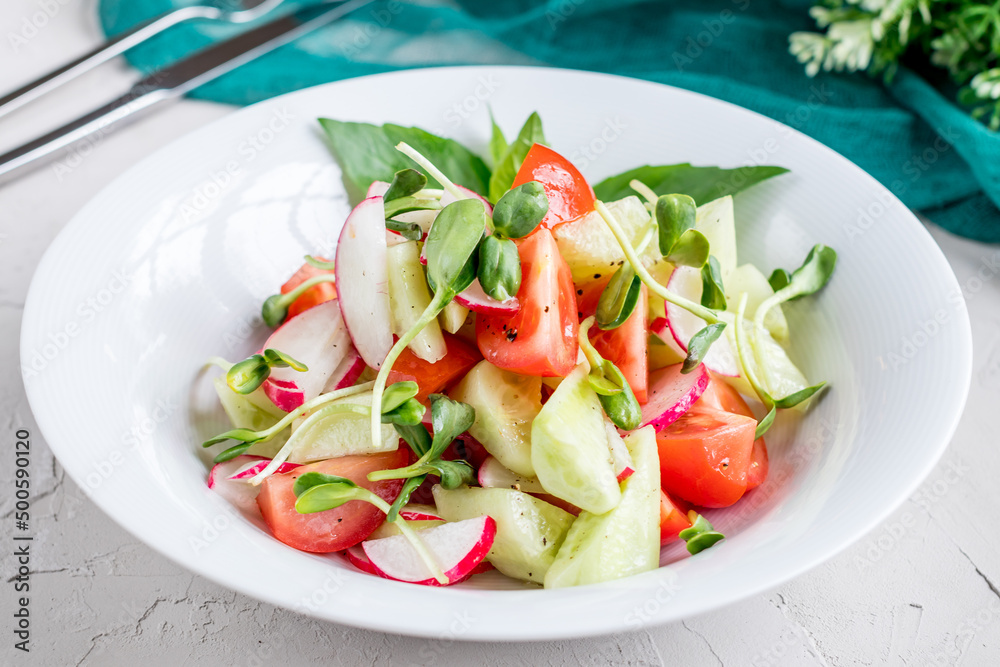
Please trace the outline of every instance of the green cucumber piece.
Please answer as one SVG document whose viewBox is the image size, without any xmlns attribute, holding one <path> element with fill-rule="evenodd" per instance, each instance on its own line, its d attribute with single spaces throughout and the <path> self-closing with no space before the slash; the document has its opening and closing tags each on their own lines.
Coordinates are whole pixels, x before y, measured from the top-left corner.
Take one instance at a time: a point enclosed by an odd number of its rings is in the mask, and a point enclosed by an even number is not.
<svg viewBox="0 0 1000 667">
<path fill-rule="evenodd" d="M 431 301 L 431 295 L 422 266 L 419 261 L 420 252 L 416 241 L 407 241 L 387 247 L 387 263 L 391 326 L 395 335 L 401 336 L 408 332 L 419 319 Z M 419 358 L 430 363 L 436 362 L 445 356 L 447 351 L 438 321 L 434 319 L 410 342 L 408 348 Z"/>
<path fill-rule="evenodd" d="M 659 565 L 660 537 L 659 521 L 660 493 L 660 472 L 655 433 L 651 425 L 629 435 L 625 440 L 637 470 L 622 483 L 622 498 L 618 506 L 605 514 L 597 515 L 584 511 L 574 522 L 544 580 L 544 588 L 557 588 L 609 581 L 656 569 Z"/>
<path fill-rule="evenodd" d="M 326 405 L 292 423 L 292 437 L 295 441 L 287 461 L 302 464 L 355 454 L 371 454 L 397 450 L 399 443 L 399 437 L 395 429 L 384 424 L 381 430 L 382 440 L 381 446 L 377 449 L 372 446 L 370 415 L 353 412 L 335 412 L 326 416 L 317 415 Z M 368 392 L 333 401 L 327 405 L 349 404 L 371 407 L 372 393 Z"/>
</svg>

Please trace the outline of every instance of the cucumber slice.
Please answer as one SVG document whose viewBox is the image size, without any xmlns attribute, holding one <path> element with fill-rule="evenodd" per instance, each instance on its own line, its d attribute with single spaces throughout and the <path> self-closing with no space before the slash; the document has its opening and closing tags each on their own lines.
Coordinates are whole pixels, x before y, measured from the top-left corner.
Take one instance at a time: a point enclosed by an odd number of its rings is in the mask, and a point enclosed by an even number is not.
<svg viewBox="0 0 1000 667">
<path fill-rule="evenodd" d="M 276 424 L 286 413 L 275 406 L 260 388 L 249 394 L 244 395 L 234 392 L 228 385 L 224 376 L 218 376 L 213 379 L 213 384 L 225 412 L 234 428 L 243 428 L 255 431 L 264 430 Z M 270 440 L 253 445 L 244 453 L 251 455 L 273 457 L 288 439 L 288 432 L 283 432 Z"/>
<path fill-rule="evenodd" d="M 573 221 L 562 224 L 552 230 L 560 252 L 570 267 L 574 283 L 581 284 L 595 280 L 595 276 L 606 276 L 613 272 L 625 258 L 620 246 L 601 216 L 595 212 L 591 212 Z M 606 204 L 634 247 L 639 244 L 651 224 L 651 216 L 638 197 L 630 196 L 623 199 Z M 652 243 L 643 256 L 653 262 L 656 243 Z"/>
<path fill-rule="evenodd" d="M 322 416 L 320 407 L 316 412 L 294 421 L 290 440 L 294 439 L 288 461 L 295 463 L 306 463 L 355 454 L 370 454 L 397 450 L 400 437 L 391 426 L 385 426 L 381 429 L 382 441 L 380 448 L 372 448 L 370 417 L 366 414 L 342 412 Z M 347 397 L 327 404 L 351 404 L 371 406 L 372 396 L 371 392 Z"/>
<path fill-rule="evenodd" d="M 446 305 L 439 316 L 439 323 L 442 328 L 449 333 L 455 334 L 465 323 L 470 310 L 453 300 Z"/>
<path fill-rule="evenodd" d="M 496 537 L 487 558 L 500 572 L 513 578 L 542 583 L 574 519 L 573 515 L 555 506 L 517 490 L 495 488 L 489 489 L 465 487 L 448 491 L 438 485 L 433 487 L 434 500 L 439 513 L 448 521 L 458 521 L 488 515 L 496 521 L 497 527 Z"/>
<path fill-rule="evenodd" d="M 655 432 L 650 425 L 629 435 L 625 440 L 637 469 L 622 485 L 622 498 L 618 506 L 605 514 L 597 515 L 585 511 L 575 520 L 544 580 L 544 588 L 557 588 L 609 581 L 656 569 L 659 564 L 660 534 L 660 475 Z"/>
<path fill-rule="evenodd" d="M 531 434 L 532 422 L 541 410 L 541 378 L 525 376 L 500 369 L 484 360 L 476 365 L 457 386 L 450 391 L 450 398 L 472 405 L 476 411 L 476 420 L 468 432 L 507 468 L 523 476 L 535 477 L 531 451 Z"/>
<path fill-rule="evenodd" d="M 531 459 L 537 477 L 547 492 L 580 508 L 598 514 L 609 511 L 617 505 L 621 497 L 604 425 L 604 415 L 597 393 L 591 388 L 587 379 L 588 370 L 586 365 L 580 365 L 562 382 L 539 412 L 531 426 Z"/>
<path fill-rule="evenodd" d="M 719 262 L 723 280 L 724 286 L 728 287 L 727 282 L 730 276 L 737 266 L 737 251 L 733 199 L 731 194 L 702 205 L 697 208 L 695 229 L 703 233 L 710 243 L 710 251 Z"/>
<path fill-rule="evenodd" d="M 725 287 L 728 311 L 736 313 L 742 292 L 747 294 L 747 302 L 745 314 L 746 318 L 752 321 L 757 309 L 762 302 L 775 293 L 766 277 L 753 264 L 745 264 L 736 268 L 725 283 Z M 779 304 L 769 310 L 764 321 L 764 325 L 775 340 L 787 344 L 789 337 L 789 330 L 787 321 Z"/>
<path fill-rule="evenodd" d="M 744 322 L 745 337 L 744 360 L 758 380 L 772 397 L 779 399 L 810 386 L 808 380 L 791 360 L 786 351 L 766 330 L 758 330 L 756 348 L 752 349 L 750 344 L 752 324 Z M 753 396 L 755 392 L 744 377 L 724 377 L 724 379 L 744 395 Z M 729 312 L 722 314 L 728 323 L 725 330 L 734 351 L 736 350 L 735 325 Z M 813 399 L 809 399 L 795 406 L 796 410 L 805 411 Z"/>
<path fill-rule="evenodd" d="M 394 334 L 401 336 L 410 330 L 430 303 L 431 294 L 426 281 L 424 270 L 419 261 L 420 252 L 416 241 L 408 241 L 387 247 L 387 263 L 391 326 Z M 436 362 L 443 358 L 447 351 L 438 322 L 434 319 L 410 342 L 409 347 L 417 357 L 430 363 Z"/>
</svg>

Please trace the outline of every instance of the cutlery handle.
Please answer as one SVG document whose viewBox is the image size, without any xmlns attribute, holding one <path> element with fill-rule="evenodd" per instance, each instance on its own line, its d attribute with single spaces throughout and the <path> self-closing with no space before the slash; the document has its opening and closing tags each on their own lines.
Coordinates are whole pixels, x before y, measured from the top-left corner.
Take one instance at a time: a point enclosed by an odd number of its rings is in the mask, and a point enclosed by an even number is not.
<svg viewBox="0 0 1000 667">
<path fill-rule="evenodd" d="M 200 18 L 214 18 L 219 12 L 211 7 L 195 5 L 178 9 L 162 15 L 112 38 L 94 50 L 0 98 L 0 117 L 4 116 L 102 64 L 167 29 L 184 21 Z"/>
</svg>

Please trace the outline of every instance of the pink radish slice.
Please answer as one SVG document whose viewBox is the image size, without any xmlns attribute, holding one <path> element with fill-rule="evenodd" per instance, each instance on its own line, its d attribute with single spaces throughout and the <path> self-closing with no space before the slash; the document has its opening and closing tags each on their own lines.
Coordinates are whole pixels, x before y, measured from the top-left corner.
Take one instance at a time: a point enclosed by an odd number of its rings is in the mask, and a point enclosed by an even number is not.
<svg viewBox="0 0 1000 667">
<path fill-rule="evenodd" d="M 490 516 L 483 516 L 472 519 L 444 524 L 423 530 L 418 533 L 424 545 L 442 569 L 450 585 L 458 582 L 469 576 L 484 558 L 492 546 L 496 533 L 496 523 Z M 403 534 L 390 537 L 365 541 L 362 546 L 373 567 L 378 575 L 388 579 L 432 586 L 442 585 L 432 575 L 429 569 L 407 538 Z"/>
<path fill-rule="evenodd" d="M 302 403 L 318 396 L 333 373 L 342 361 L 351 345 L 338 300 L 331 300 L 313 307 L 287 321 L 269 337 L 264 347 L 276 349 L 289 355 L 307 366 L 308 371 L 300 372 L 288 367 L 272 369 L 269 377 L 263 385 L 265 394 L 281 409 L 287 412 L 298 408 Z"/>
<path fill-rule="evenodd" d="M 658 433 L 682 416 L 707 389 L 710 379 L 708 371 L 704 364 L 700 364 L 695 370 L 687 374 L 681 373 L 682 364 L 676 364 L 651 372 L 649 379 L 649 401 L 640 408 L 642 415 L 641 426 L 652 424 Z"/>
<path fill-rule="evenodd" d="M 614 464 L 614 469 L 618 482 L 621 483 L 635 472 L 634 463 L 625 443 L 621 436 L 612 423 L 606 421 L 605 425 L 608 437 L 609 446 Z"/>
<path fill-rule="evenodd" d="M 685 353 L 690 338 L 706 326 L 706 322 L 701 318 L 680 307 L 667 302 L 666 307 L 666 317 L 669 328 L 674 339 Z M 727 335 L 722 335 L 715 341 L 703 359 L 703 363 L 712 371 L 725 376 L 736 377 L 740 374 L 735 354 Z M 700 271 L 692 267 L 679 266 L 672 273 L 667 284 L 667 290 L 700 304 L 702 289 L 702 281 Z"/>
<path fill-rule="evenodd" d="M 535 479 L 524 478 L 503 466 L 495 457 L 488 456 L 481 465 L 478 472 L 478 481 L 480 486 L 484 488 L 509 488 L 528 493 L 546 493 L 540 482 Z"/>
<path fill-rule="evenodd" d="M 383 197 L 390 187 L 390 183 L 382 181 L 373 181 L 369 187 L 366 194 L 366 198 L 379 197 Z"/>
<path fill-rule="evenodd" d="M 211 469 L 208 479 L 208 487 L 213 491 L 219 494 L 236 507 L 242 511 L 255 514 L 258 512 L 256 500 L 260 487 L 249 484 L 242 481 L 229 479 L 249 464 L 260 462 L 261 458 L 252 456 L 242 455 L 218 464 Z"/>
<path fill-rule="evenodd" d="M 502 314 L 513 315 L 521 308 L 518 299 L 514 297 L 502 302 L 494 299 L 485 293 L 477 278 L 468 288 L 455 297 L 456 302 L 474 312 L 488 314 Z"/>
<path fill-rule="evenodd" d="M 265 469 L 271 460 L 263 457 L 251 457 L 259 460 L 241 469 L 227 479 L 230 480 L 249 480 Z M 301 464 L 286 462 L 282 462 L 273 474 L 280 474 L 288 472 L 300 466 Z"/>
<path fill-rule="evenodd" d="M 352 386 L 357 383 L 358 379 L 366 367 L 365 363 L 358 352 L 352 346 L 348 351 L 341 363 L 333 373 L 324 388 L 323 393 L 337 390 Z"/>
<path fill-rule="evenodd" d="M 476 198 L 483 202 L 488 215 L 492 216 L 493 209 L 491 204 L 486 198 L 471 190 L 460 185 L 456 184 L 456 188 L 468 196 L 465 198 Z M 441 201 L 442 208 L 458 200 L 449 190 L 445 189 L 440 201 Z"/>
<path fill-rule="evenodd" d="M 375 369 L 380 367 L 393 343 L 387 285 L 386 242 L 383 201 L 381 197 L 371 197 L 358 204 L 346 220 L 338 242 L 335 268 L 339 299 L 344 322 L 356 349 L 367 365 Z"/>
<path fill-rule="evenodd" d="M 418 504 L 415 503 L 406 505 L 400 509 L 399 514 L 403 519 L 410 521 L 439 520 L 443 520 L 434 507 L 430 505 Z"/>
<path fill-rule="evenodd" d="M 354 545 L 345 551 L 348 561 L 358 569 L 368 574 L 379 576 L 365 553 L 361 545 Z"/>
</svg>

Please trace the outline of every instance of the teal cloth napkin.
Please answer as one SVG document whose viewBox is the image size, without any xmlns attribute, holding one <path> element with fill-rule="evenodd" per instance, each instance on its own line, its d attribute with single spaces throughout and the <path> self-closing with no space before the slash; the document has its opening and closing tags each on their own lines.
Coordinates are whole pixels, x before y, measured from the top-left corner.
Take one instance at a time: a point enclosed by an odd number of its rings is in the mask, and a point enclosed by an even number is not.
<svg viewBox="0 0 1000 667">
<path fill-rule="evenodd" d="M 821 74 L 811 80 L 787 50 L 790 32 L 814 29 L 806 0 L 696 0 L 672 2 L 639 2 L 632 0 L 514 0 L 415 2 L 381 0 L 324 29 L 277 50 L 192 92 L 193 97 L 235 104 L 247 104 L 307 86 L 369 74 L 410 68 L 460 64 L 530 64 L 609 72 L 682 87 L 738 104 L 795 127 L 845 155 L 892 190 L 904 203 L 954 233 L 982 241 L 1000 242 L 1000 133 L 989 131 L 917 74 L 903 69 L 889 86 L 862 74 Z M 180 25 L 127 54 L 137 69 L 148 73 L 232 33 L 234 28 L 202 22 Z M 179 5 L 182 0 L 100 0 L 100 21 L 109 36 Z"/>
</svg>

